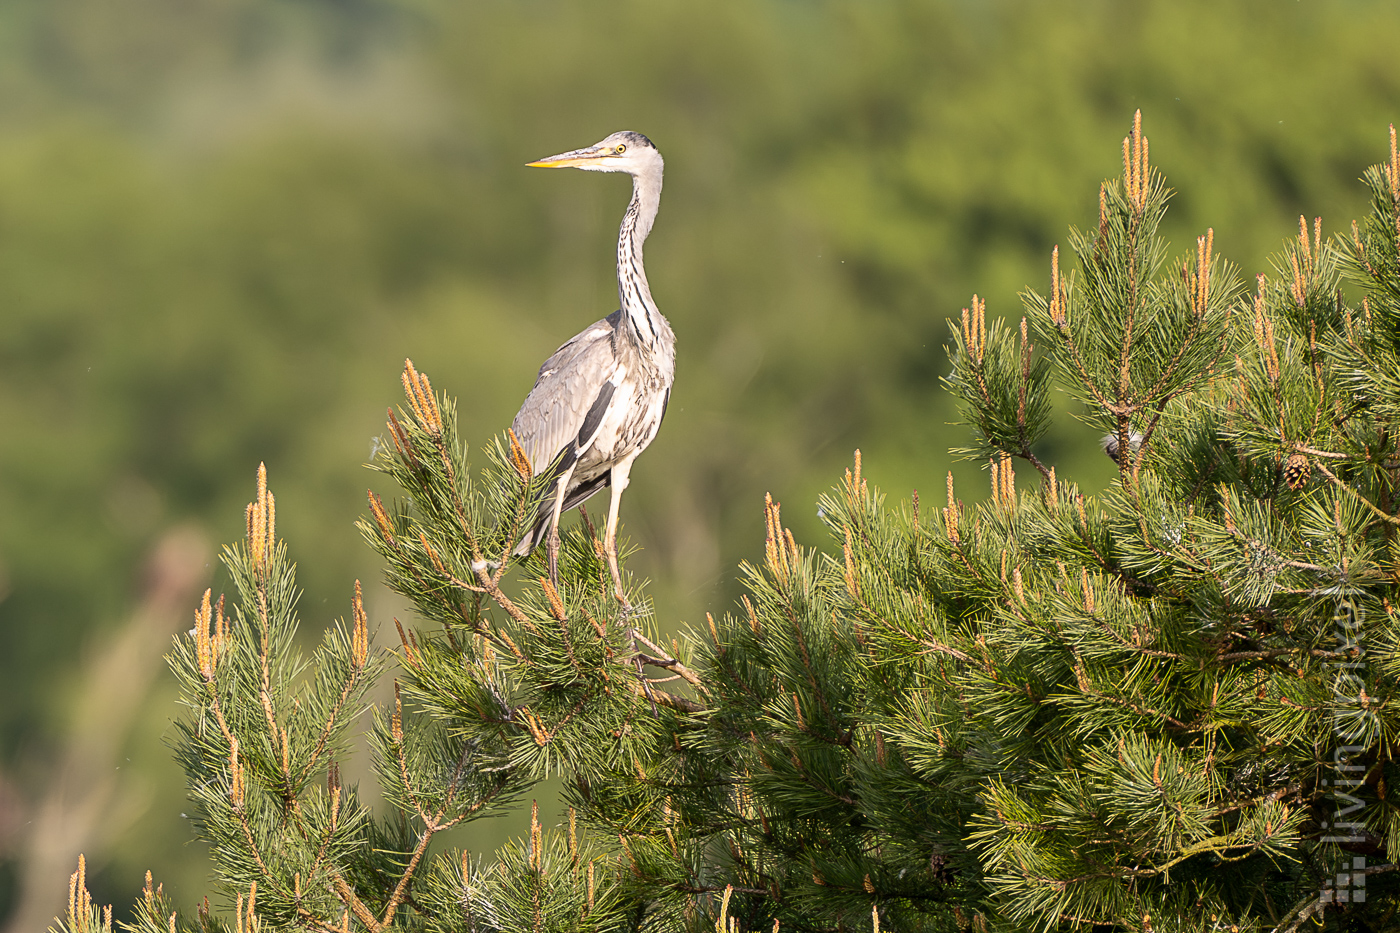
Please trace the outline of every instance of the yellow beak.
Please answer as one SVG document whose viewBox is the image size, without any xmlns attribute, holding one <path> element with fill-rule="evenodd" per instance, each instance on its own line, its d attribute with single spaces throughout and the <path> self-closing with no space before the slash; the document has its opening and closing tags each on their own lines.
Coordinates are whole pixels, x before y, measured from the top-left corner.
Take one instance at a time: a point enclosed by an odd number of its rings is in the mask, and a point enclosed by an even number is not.
<svg viewBox="0 0 1400 933">
<path fill-rule="evenodd" d="M 579 167 L 598 163 L 612 151 L 599 146 L 591 146 L 585 148 L 559 154 L 528 163 L 527 167 Z"/>
</svg>

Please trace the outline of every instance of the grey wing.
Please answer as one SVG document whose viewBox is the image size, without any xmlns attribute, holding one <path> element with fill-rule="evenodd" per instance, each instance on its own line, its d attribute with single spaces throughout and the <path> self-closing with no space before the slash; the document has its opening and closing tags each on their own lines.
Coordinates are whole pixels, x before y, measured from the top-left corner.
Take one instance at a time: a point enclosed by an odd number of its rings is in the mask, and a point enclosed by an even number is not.
<svg viewBox="0 0 1400 933">
<path fill-rule="evenodd" d="M 582 453 L 605 412 L 614 387 L 611 379 L 615 371 L 614 336 L 620 315 L 616 313 L 592 325 L 560 347 L 542 366 L 534 386 L 515 417 L 512 428 L 537 472 L 545 469 L 568 447 L 573 455 L 565 457 L 566 465 Z"/>
</svg>

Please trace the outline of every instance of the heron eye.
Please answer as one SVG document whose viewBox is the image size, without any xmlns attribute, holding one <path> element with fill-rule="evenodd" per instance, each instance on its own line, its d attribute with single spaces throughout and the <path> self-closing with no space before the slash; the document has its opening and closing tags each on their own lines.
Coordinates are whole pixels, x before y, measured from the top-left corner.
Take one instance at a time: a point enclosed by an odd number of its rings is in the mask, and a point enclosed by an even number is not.
<svg viewBox="0 0 1400 933">
<path fill-rule="evenodd" d="M 626 148 L 626 144 L 618 144 L 615 149 L 616 153 L 621 154 L 625 152 Z"/>
</svg>

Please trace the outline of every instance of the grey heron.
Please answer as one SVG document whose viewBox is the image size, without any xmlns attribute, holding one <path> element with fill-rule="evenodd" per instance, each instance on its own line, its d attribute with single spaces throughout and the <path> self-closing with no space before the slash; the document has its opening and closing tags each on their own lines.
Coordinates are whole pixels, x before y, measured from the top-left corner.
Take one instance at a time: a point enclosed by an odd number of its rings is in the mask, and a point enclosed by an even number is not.
<svg viewBox="0 0 1400 933">
<path fill-rule="evenodd" d="M 541 367 L 534 386 L 514 419 L 512 429 L 537 473 L 551 469 L 555 492 L 542 504 L 534 526 L 515 549 L 518 556 L 530 554 L 547 536 L 551 579 L 557 579 L 558 523 L 563 512 L 578 505 L 607 485 L 612 489 L 604 545 L 617 594 L 622 592 L 615 551 L 619 504 L 635 459 L 655 438 L 666 409 L 674 376 L 675 334 L 652 297 L 643 263 L 643 246 L 658 211 L 664 162 L 647 136 L 622 130 L 593 145 L 531 162 L 530 166 L 551 168 L 572 167 L 589 171 L 630 173 L 634 188 L 620 227 L 617 248 L 617 274 L 620 308 L 565 342 Z"/>
</svg>

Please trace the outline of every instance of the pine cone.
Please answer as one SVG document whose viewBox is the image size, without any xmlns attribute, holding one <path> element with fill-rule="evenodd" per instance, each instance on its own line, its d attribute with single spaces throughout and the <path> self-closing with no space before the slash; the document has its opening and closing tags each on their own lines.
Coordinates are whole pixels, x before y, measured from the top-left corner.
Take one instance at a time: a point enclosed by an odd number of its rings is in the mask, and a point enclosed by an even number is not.
<svg viewBox="0 0 1400 933">
<path fill-rule="evenodd" d="M 1294 453 L 1284 463 L 1283 478 L 1290 490 L 1297 490 L 1306 485 L 1311 475 L 1312 467 L 1307 457 L 1300 453 Z"/>
</svg>

